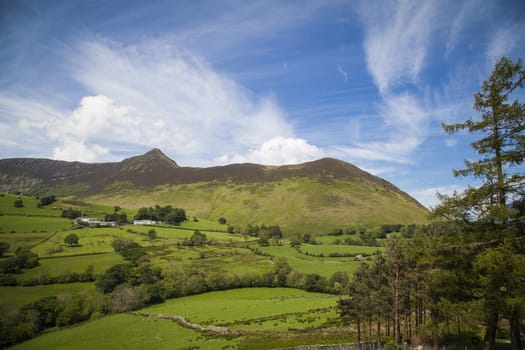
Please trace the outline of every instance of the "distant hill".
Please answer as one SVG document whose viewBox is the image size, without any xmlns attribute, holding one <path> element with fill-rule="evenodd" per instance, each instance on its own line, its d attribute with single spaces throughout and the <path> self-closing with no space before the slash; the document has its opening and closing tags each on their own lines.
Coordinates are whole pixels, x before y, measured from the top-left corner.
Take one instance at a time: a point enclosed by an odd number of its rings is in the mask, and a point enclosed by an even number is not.
<svg viewBox="0 0 525 350">
<path fill-rule="evenodd" d="M 426 222 L 427 210 L 414 199 L 389 182 L 370 174 L 347 162 L 326 158 L 297 165 L 269 166 L 254 164 L 235 164 L 205 168 L 181 167 L 158 149 L 154 149 L 142 155 L 133 157 L 114 163 L 86 163 L 27 158 L 6 159 L 0 160 L 0 190 L 4 192 L 20 192 L 34 195 L 53 194 L 63 196 L 74 196 L 96 202 L 133 208 L 158 204 L 185 208 L 189 215 L 211 219 L 224 217 L 233 224 L 278 224 L 290 231 L 323 231 L 360 225 L 380 225 L 386 223 L 398 223 L 405 224 Z"/>
</svg>

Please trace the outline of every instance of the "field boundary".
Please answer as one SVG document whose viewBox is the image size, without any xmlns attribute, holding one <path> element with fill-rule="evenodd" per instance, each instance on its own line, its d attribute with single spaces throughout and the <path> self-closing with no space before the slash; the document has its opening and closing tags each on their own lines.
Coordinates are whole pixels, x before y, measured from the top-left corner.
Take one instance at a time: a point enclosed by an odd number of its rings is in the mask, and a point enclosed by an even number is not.
<svg viewBox="0 0 525 350">
<path fill-rule="evenodd" d="M 108 254 L 112 254 L 115 252 L 93 252 L 91 253 L 84 253 L 68 255 L 50 256 L 43 257 L 39 257 L 39 260 L 55 259 L 66 258 L 78 257 L 85 256 L 90 256 Z M 44 242 L 39 243 L 40 244 Z"/>
<path fill-rule="evenodd" d="M 152 317 L 160 319 L 165 319 L 174 321 L 183 327 L 195 330 L 202 332 L 206 332 L 213 333 L 220 335 L 233 335 L 237 336 L 241 333 L 231 331 L 228 327 L 212 326 L 206 326 L 206 327 L 196 323 L 192 323 L 187 320 L 182 316 L 176 315 L 154 314 L 150 313 L 138 312 L 132 312 L 131 314 L 148 318 Z"/>
</svg>

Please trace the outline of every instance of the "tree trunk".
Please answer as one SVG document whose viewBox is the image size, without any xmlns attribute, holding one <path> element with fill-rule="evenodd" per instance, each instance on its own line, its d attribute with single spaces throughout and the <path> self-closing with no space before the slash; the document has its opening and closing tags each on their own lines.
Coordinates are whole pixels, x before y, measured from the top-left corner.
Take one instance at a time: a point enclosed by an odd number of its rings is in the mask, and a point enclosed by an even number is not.
<svg viewBox="0 0 525 350">
<path fill-rule="evenodd" d="M 394 292 L 394 337 L 395 341 L 399 344 L 400 340 L 400 335 L 399 302 L 399 271 L 396 271 L 395 279 Z"/>
<path fill-rule="evenodd" d="M 361 325 L 360 320 L 361 319 L 357 318 L 357 349 L 360 350 L 361 350 Z"/>
<path fill-rule="evenodd" d="M 489 317 L 488 321 L 487 322 L 486 331 L 484 339 L 484 350 L 493 350 L 495 347 L 496 334 L 498 319 L 498 314 L 496 313 L 492 313 Z"/>
<path fill-rule="evenodd" d="M 376 332 L 377 347 L 379 348 L 380 343 L 381 339 L 381 324 L 379 319 L 378 318 Z"/>
<path fill-rule="evenodd" d="M 514 311 L 511 316 L 510 321 L 509 319 L 510 325 L 511 349 L 514 350 L 522 350 L 521 336 L 520 331 L 520 320 L 518 312 Z"/>
</svg>

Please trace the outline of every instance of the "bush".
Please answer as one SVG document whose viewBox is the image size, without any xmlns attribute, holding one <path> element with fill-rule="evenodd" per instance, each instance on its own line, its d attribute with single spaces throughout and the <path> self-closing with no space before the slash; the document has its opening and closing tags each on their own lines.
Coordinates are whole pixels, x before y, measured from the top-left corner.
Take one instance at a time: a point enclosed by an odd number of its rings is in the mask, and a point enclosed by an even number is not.
<svg viewBox="0 0 525 350">
<path fill-rule="evenodd" d="M 72 209 L 73 208 L 69 208 L 62 211 L 61 217 L 70 219 L 74 219 L 82 216 L 81 211 Z"/>
<path fill-rule="evenodd" d="M 37 205 L 39 208 L 43 206 L 47 206 L 51 204 L 56 201 L 56 197 L 53 195 L 49 195 L 51 196 L 47 196 L 40 198 L 40 201 L 38 205 Z"/>
<path fill-rule="evenodd" d="M 18 199 L 14 201 L 14 207 L 19 208 L 25 207 L 24 206 L 24 204 L 22 199 Z"/>
</svg>

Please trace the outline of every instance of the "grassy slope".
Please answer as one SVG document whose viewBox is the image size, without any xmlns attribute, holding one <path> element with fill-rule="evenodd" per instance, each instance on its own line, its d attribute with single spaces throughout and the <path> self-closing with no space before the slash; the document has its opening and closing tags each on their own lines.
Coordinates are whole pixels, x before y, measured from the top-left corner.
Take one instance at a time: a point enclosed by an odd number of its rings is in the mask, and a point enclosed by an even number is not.
<svg viewBox="0 0 525 350">
<path fill-rule="evenodd" d="M 92 283 L 70 283 L 66 284 L 56 284 L 32 286 L 29 287 L 25 286 L 10 287 L 4 286 L 0 286 L 0 301 L 7 303 L 11 306 L 14 305 L 19 306 L 36 301 L 40 298 L 51 296 L 58 296 L 64 294 L 91 293 L 95 292 L 95 285 Z"/>
<path fill-rule="evenodd" d="M 325 183 L 312 179 L 287 179 L 282 181 L 250 184 L 241 184 L 230 182 L 215 182 L 180 185 L 160 186 L 151 191 L 132 189 L 110 192 L 90 197 L 89 201 L 133 208 L 158 204 L 185 208 L 187 215 L 214 220 L 224 216 L 231 224 L 243 226 L 250 224 L 278 224 L 288 233 L 307 232 L 327 232 L 332 229 L 361 225 L 376 227 L 386 223 L 396 223 L 405 224 L 426 222 L 427 211 L 416 203 L 384 187 L 375 186 L 365 182 L 355 183 L 339 180 L 335 180 Z"/>
<path fill-rule="evenodd" d="M 220 349 L 236 342 L 225 339 L 206 338 L 196 331 L 184 328 L 169 320 L 150 319 L 126 314 L 121 314 L 99 320 L 86 323 L 79 326 L 48 333 L 13 347 L 10 349 L 44 349 L 65 350 L 74 349 L 78 350 L 107 349 L 167 349 L 190 349 L 192 345 L 198 346 L 197 349 Z"/>
<path fill-rule="evenodd" d="M 324 337 L 320 334 L 314 335 L 311 330 L 306 334 L 303 330 L 318 327 L 336 316 L 333 309 L 338 298 L 328 295 L 283 288 L 256 288 L 215 292 L 171 300 L 163 304 L 152 306 L 141 311 L 154 314 L 180 315 L 193 322 L 205 325 L 225 325 L 231 329 L 245 331 L 253 335 L 226 338 L 207 336 L 196 331 L 183 328 L 174 322 L 150 317 L 131 315 L 116 315 L 70 328 L 50 332 L 12 348 L 15 349 L 166 349 L 238 349 L 266 349 L 294 343 L 320 343 Z M 352 341 L 340 334 L 329 338 L 330 342 Z M 289 336 L 283 336 L 281 332 L 288 332 Z"/>
</svg>

